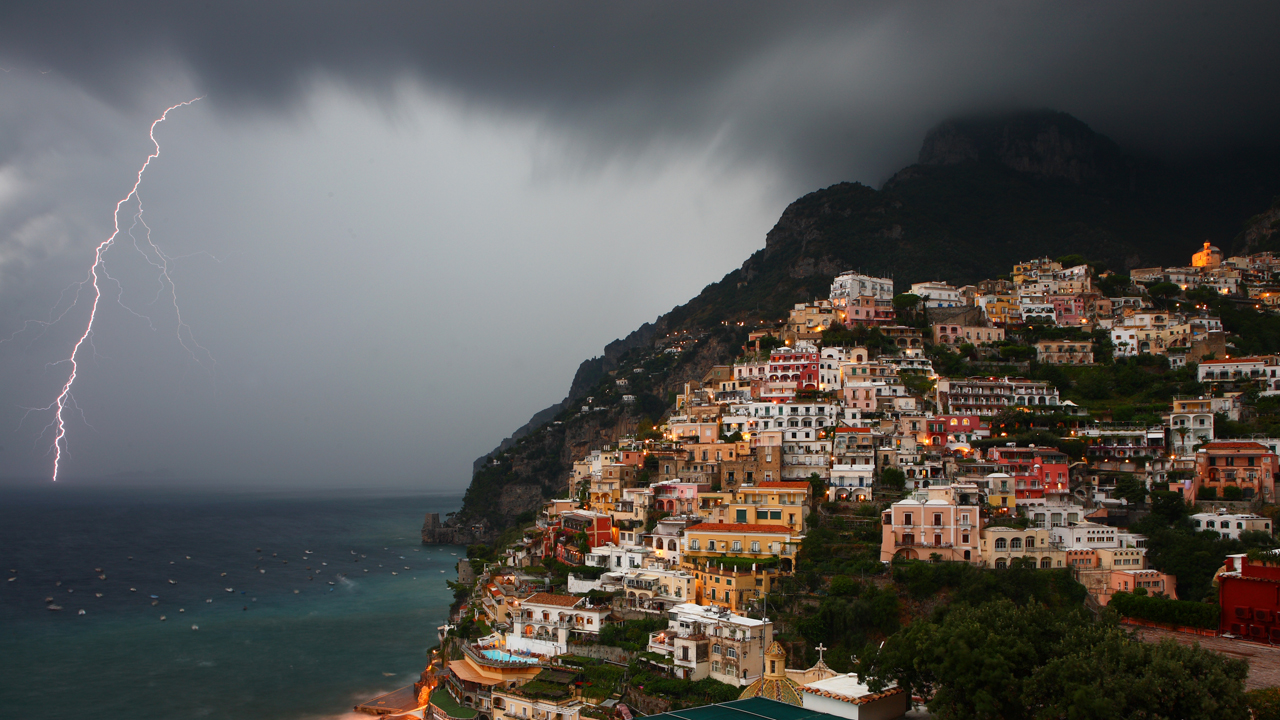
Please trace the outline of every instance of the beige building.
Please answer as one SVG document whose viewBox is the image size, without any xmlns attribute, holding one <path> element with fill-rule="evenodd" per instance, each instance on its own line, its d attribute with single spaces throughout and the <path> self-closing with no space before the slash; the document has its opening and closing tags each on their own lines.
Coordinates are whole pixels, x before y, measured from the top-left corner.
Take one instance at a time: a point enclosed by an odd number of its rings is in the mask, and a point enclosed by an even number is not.
<svg viewBox="0 0 1280 720">
<path fill-rule="evenodd" d="M 1036 343 L 1037 361 L 1044 364 L 1059 365 L 1082 365 L 1094 363 L 1093 342 L 1087 341 L 1042 340 Z"/>
<path fill-rule="evenodd" d="M 993 327 L 944 324 L 933 324 L 933 343 L 952 346 L 965 344 L 980 345 L 1003 341 L 1005 337 L 1005 330 L 1001 327 Z"/>
</svg>

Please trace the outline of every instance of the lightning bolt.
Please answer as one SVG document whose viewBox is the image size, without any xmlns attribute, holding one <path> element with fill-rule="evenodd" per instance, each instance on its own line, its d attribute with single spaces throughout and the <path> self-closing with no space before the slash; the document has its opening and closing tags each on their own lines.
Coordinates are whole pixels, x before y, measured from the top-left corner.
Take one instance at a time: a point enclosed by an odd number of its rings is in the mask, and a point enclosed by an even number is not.
<svg viewBox="0 0 1280 720">
<path fill-rule="evenodd" d="M 69 406 L 74 406 L 71 391 L 78 374 L 78 358 L 80 352 L 87 342 L 92 348 L 91 338 L 102 291 L 99 282 L 101 277 L 111 278 L 106 271 L 103 256 L 121 233 L 120 215 L 122 207 L 132 199 L 139 205 L 134 224 L 141 222 L 142 209 L 138 191 L 147 167 L 160 155 L 160 146 L 154 135 L 156 126 L 165 120 L 170 112 L 200 100 L 203 96 L 176 104 L 166 109 L 150 126 L 149 137 L 155 147 L 137 172 L 135 183 L 127 194 L 117 202 L 113 216 L 113 233 L 95 247 L 94 261 L 85 280 L 79 283 L 81 288 L 87 283 L 92 285 L 94 295 L 86 328 L 75 344 L 69 357 L 56 364 L 68 363 L 71 368 L 68 378 L 54 402 L 43 410 L 54 410 L 54 419 L 51 425 L 56 428 L 52 449 L 54 456 L 52 480 L 57 481 L 63 453 L 67 445 L 66 439 L 67 431 L 64 413 Z M 148 227 L 146 242 L 156 253 L 160 261 L 154 261 L 138 248 L 151 264 L 161 270 L 161 284 L 167 282 L 172 289 L 173 285 L 168 275 L 168 258 L 150 240 Z M 191 336 L 190 331 L 179 315 L 179 339 L 185 349 L 195 355 L 192 349 L 182 337 L 182 332 L 186 328 L 188 338 L 195 347 L 200 347 Z M 173 299 L 177 308 L 176 292 Z"/>
</svg>

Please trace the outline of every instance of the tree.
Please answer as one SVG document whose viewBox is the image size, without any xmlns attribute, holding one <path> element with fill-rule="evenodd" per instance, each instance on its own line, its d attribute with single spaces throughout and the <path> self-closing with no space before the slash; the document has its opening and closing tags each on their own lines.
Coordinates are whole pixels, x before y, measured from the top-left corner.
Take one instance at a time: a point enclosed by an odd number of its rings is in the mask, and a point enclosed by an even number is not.
<svg viewBox="0 0 1280 720">
<path fill-rule="evenodd" d="M 952 606 L 940 620 L 915 622 L 863 656 L 859 669 L 875 691 L 891 680 L 909 692 L 926 698 L 929 711 L 942 720 L 1001 718 L 1015 720 L 1070 718 L 1084 720 L 1133 717 L 1243 720 L 1248 717 L 1243 684 L 1249 668 L 1243 661 L 1229 659 L 1197 646 L 1188 647 L 1169 641 L 1156 645 L 1133 640 L 1111 620 L 1096 621 L 1078 608 L 1058 614 L 1035 602 L 1020 605 L 1003 598 L 977 606 Z"/>
<path fill-rule="evenodd" d="M 1185 646 L 1167 638 L 1157 645 L 1132 640 L 1116 627 L 1089 629 L 1067 636 L 1060 655 L 1039 668 L 1027 685 L 1024 701 L 1038 709 L 1037 718 L 1070 718 L 1082 720 L 1141 717 L 1216 720 L 1250 718 L 1243 683 L 1249 668 L 1244 661 L 1226 658 L 1198 646 Z"/>
<path fill-rule="evenodd" d="M 888 467 L 881 471 L 880 480 L 882 487 L 901 492 L 905 487 L 906 474 L 903 471 L 897 468 Z"/>
<path fill-rule="evenodd" d="M 1163 306 L 1167 308 L 1169 298 L 1178 296 L 1182 291 L 1178 285 L 1170 282 L 1162 282 L 1151 286 L 1148 290 L 1148 294 L 1154 298 L 1158 298 L 1164 300 Z"/>
<path fill-rule="evenodd" d="M 922 298 L 918 295 L 910 293 L 901 293 L 892 298 L 893 306 L 898 310 L 913 310 L 918 306 Z"/>
<path fill-rule="evenodd" d="M 1142 503 L 1145 499 L 1147 495 L 1147 489 L 1144 483 L 1138 480 L 1130 473 L 1125 473 L 1118 478 L 1116 482 L 1116 495 L 1135 505 Z"/>
<path fill-rule="evenodd" d="M 1159 517 L 1170 525 L 1176 524 L 1190 515 L 1190 509 L 1186 504 L 1180 493 L 1169 491 L 1154 491 L 1150 494 L 1152 498 L 1151 511 L 1152 515 Z"/>
</svg>

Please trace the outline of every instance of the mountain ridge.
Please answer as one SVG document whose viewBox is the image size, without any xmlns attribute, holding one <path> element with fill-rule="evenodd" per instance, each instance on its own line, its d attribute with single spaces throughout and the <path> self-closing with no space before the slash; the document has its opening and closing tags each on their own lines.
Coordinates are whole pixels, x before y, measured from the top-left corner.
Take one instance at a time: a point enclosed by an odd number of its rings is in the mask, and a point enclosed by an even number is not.
<svg viewBox="0 0 1280 720">
<path fill-rule="evenodd" d="M 847 181 L 808 193 L 789 204 L 765 238 L 765 244 L 738 267 L 682 304 L 605 347 L 601 355 L 581 362 L 565 400 L 545 408 L 492 451 L 476 460 L 472 489 L 485 472 L 485 487 L 534 486 L 541 488 L 538 499 L 553 495 L 573 462 L 564 438 L 543 442 L 532 437 L 552 425 L 563 436 L 574 406 L 593 392 L 609 393 L 606 381 L 628 354 L 673 333 L 697 334 L 740 322 L 781 319 L 793 304 L 826 296 L 832 276 L 851 269 L 893 278 L 900 293 L 911 283 L 935 279 L 963 285 L 1007 272 L 1013 263 L 1034 257 L 1081 254 L 1121 272 L 1144 266 L 1181 264 L 1206 238 L 1226 251 L 1271 242 L 1280 206 L 1255 214 L 1280 194 L 1280 163 L 1266 154 L 1177 167 L 1125 154 L 1117 144 L 1065 112 L 1035 111 L 946 120 L 926 133 L 917 162 L 900 170 L 879 189 Z M 489 535 L 513 514 L 484 512 L 478 492 L 459 514 L 460 523 L 486 518 Z M 721 338 L 711 350 L 695 348 L 696 367 L 731 361 L 737 346 Z M 499 480 L 492 469 L 523 450 L 559 458 L 553 463 L 512 462 L 509 476 Z M 646 414 L 618 408 L 614 419 L 635 426 Z M 650 394 L 644 409 L 650 417 L 664 398 Z M 654 392 L 670 388 L 666 377 L 654 382 Z M 615 431 L 592 430 L 600 438 L 618 436 Z M 577 447 L 591 444 L 585 436 L 572 439 Z"/>
</svg>

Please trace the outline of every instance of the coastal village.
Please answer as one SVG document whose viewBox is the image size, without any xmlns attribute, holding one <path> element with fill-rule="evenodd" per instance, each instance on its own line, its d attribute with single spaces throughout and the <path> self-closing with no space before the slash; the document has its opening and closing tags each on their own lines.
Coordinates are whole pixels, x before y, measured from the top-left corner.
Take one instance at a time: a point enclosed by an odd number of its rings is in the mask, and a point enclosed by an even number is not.
<svg viewBox="0 0 1280 720">
<path fill-rule="evenodd" d="M 576 460 L 562 492 L 496 547 L 473 546 L 459 566 L 455 606 L 408 705 L 436 720 L 599 720 L 649 715 L 785 719 L 929 717 L 921 687 L 899 687 L 885 660 L 870 661 L 863 651 L 927 617 L 938 594 L 959 593 L 962 582 L 941 575 L 1070 579 L 1075 604 L 1130 628 L 1251 647 L 1280 642 L 1280 559 L 1271 558 L 1280 439 L 1242 431 L 1280 395 L 1280 357 L 1242 354 L 1213 308 L 1227 304 L 1263 312 L 1280 302 L 1280 258 L 1267 253 L 1228 258 L 1207 242 L 1184 267 L 1133 269 L 1125 277 L 1097 269 L 1078 256 L 1020 262 L 1005 276 L 962 287 L 923 281 L 896 293 L 893 279 L 848 272 L 833 278 L 828 297 L 795 305 L 787 319 L 750 329 L 738 359 L 685 384 L 665 416 Z M 1131 395 L 1063 393 L 1121 365 L 1151 373 L 1169 388 L 1168 397 L 1142 405 Z M 609 376 L 624 405 L 642 366 Z M 1175 541 L 1216 543 L 1195 568 Z M 655 352 L 679 355 L 697 336 L 669 336 Z M 1175 539 L 1164 525 L 1191 528 Z M 590 414 L 595 398 L 587 397 L 578 413 Z"/>
</svg>

